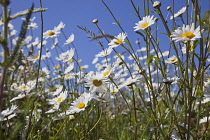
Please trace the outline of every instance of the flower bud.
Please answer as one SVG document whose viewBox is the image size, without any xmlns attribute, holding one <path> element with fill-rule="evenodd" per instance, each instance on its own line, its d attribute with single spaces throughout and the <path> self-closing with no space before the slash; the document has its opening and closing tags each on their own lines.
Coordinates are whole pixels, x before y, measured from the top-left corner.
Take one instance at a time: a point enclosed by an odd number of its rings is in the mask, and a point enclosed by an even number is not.
<svg viewBox="0 0 210 140">
<path fill-rule="evenodd" d="M 92 22 L 95 24 L 99 23 L 98 22 L 98 19 L 94 19 Z"/>
<path fill-rule="evenodd" d="M 160 1 L 156 1 L 153 3 L 153 7 L 156 8 L 160 8 L 161 4 L 161 2 Z"/>
<path fill-rule="evenodd" d="M 153 19 L 156 21 L 157 21 L 160 19 L 158 18 Z"/>
<path fill-rule="evenodd" d="M 171 10 L 171 6 L 169 6 L 168 5 L 167 10 Z"/>
</svg>

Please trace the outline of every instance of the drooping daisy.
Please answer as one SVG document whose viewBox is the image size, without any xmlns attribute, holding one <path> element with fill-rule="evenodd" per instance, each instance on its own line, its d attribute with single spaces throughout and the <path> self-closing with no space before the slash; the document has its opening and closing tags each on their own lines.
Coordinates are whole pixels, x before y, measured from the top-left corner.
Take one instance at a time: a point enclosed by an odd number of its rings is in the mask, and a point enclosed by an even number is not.
<svg viewBox="0 0 210 140">
<path fill-rule="evenodd" d="M 173 18 L 181 16 L 186 10 L 186 7 L 183 7 L 183 8 L 178 11 L 178 12 L 174 14 L 175 15 L 170 17 L 171 21 Z"/>
<path fill-rule="evenodd" d="M 74 63 L 70 63 L 68 67 L 65 69 L 64 73 L 66 74 L 73 70 L 74 66 Z"/>
<path fill-rule="evenodd" d="M 135 30 L 134 31 L 140 30 L 141 29 L 145 29 L 155 23 L 155 18 L 154 20 L 152 15 L 151 18 L 149 14 L 148 16 L 143 17 L 143 19 L 137 23 L 136 24 L 135 28 L 134 26 Z"/>
<path fill-rule="evenodd" d="M 56 26 L 53 30 L 47 30 L 47 31 L 43 33 L 43 38 L 48 39 L 49 38 L 53 38 L 59 36 L 57 35 L 61 33 L 59 32 L 61 31 L 57 30 Z"/>
<path fill-rule="evenodd" d="M 194 25 L 194 23 L 190 24 L 192 25 L 183 25 L 183 27 L 180 27 L 177 29 L 171 34 L 172 40 L 175 40 L 176 42 L 179 41 L 185 41 L 196 40 L 197 38 L 201 38 L 200 27 L 199 25 L 195 30 Z"/>
<path fill-rule="evenodd" d="M 93 73 L 92 74 L 91 72 L 87 74 L 85 78 L 86 78 L 87 86 L 88 87 L 90 87 L 89 91 L 90 90 L 92 92 L 97 92 L 101 93 L 105 91 L 107 89 L 106 78 L 103 77 L 105 76 L 101 75 L 103 74 L 99 72 Z"/>
<path fill-rule="evenodd" d="M 71 107 L 66 111 L 67 116 L 68 114 L 79 113 L 80 111 L 84 111 L 88 104 L 88 102 L 92 100 L 93 96 L 91 93 L 86 93 L 86 92 L 84 93 L 74 101 L 72 101 L 74 102 L 70 104 L 73 106 L 69 106 Z"/>
<path fill-rule="evenodd" d="M 17 109 L 18 106 L 16 105 L 12 105 L 11 108 L 8 108 L 4 110 L 1 112 L 0 113 L 0 121 L 4 121 L 12 118 L 17 115 L 16 114 L 16 113 L 13 112 Z"/>
<path fill-rule="evenodd" d="M 63 85 L 55 85 L 55 89 L 54 87 L 52 91 L 51 89 L 51 92 L 48 93 L 51 95 L 56 96 L 61 93 L 63 89 Z"/>
<path fill-rule="evenodd" d="M 71 49 L 65 52 L 60 54 L 58 58 L 57 56 L 56 59 L 61 61 L 66 62 L 72 59 L 72 58 L 74 54 L 74 50 L 72 47 Z"/>
<path fill-rule="evenodd" d="M 86 65 L 84 65 L 79 68 L 81 71 L 86 69 L 90 66 Z"/>
<path fill-rule="evenodd" d="M 112 48 L 116 47 L 124 43 L 124 39 L 128 36 L 127 35 L 126 33 L 121 33 L 117 36 L 114 36 L 116 37 L 112 40 L 111 41 L 108 45 Z"/>
<path fill-rule="evenodd" d="M 102 72 L 103 76 L 106 77 L 107 77 L 113 72 L 114 68 L 110 65 L 108 65 Z"/>
<path fill-rule="evenodd" d="M 178 60 L 178 59 L 174 54 L 173 56 L 169 58 L 166 60 L 164 61 L 167 63 L 173 64 L 177 62 Z"/>
<path fill-rule="evenodd" d="M 62 30 L 65 26 L 65 24 L 61 21 L 57 27 L 54 28 L 58 31 Z"/>
<path fill-rule="evenodd" d="M 108 48 L 103 50 L 96 55 L 96 57 L 105 57 L 109 55 L 110 53 L 111 55 L 112 49 L 113 51 L 112 47 L 110 47 Z"/>
<path fill-rule="evenodd" d="M 48 99 L 49 104 L 53 104 L 56 108 L 57 110 L 59 107 L 60 103 L 64 101 L 67 97 L 68 94 L 66 93 L 69 91 L 66 90 L 62 92 L 59 94 L 60 95 L 52 99 Z"/>
<path fill-rule="evenodd" d="M 205 117 L 201 119 L 200 119 L 199 123 L 202 124 L 200 123 L 205 123 L 209 122 L 210 118 L 209 117 Z"/>
<path fill-rule="evenodd" d="M 66 44 L 65 42 L 64 45 L 72 43 L 74 40 L 74 34 L 69 35 L 71 36 L 66 40 Z"/>
</svg>

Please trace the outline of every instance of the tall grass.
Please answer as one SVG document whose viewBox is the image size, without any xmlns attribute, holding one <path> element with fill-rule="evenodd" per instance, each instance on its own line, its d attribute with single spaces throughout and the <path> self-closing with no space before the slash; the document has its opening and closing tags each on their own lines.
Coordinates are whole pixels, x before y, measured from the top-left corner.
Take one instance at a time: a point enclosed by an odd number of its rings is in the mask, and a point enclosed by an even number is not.
<svg viewBox="0 0 210 140">
<path fill-rule="evenodd" d="M 40 8 L 36 9 L 33 5 L 27 10 L 11 15 L 9 11 L 10 0 L 0 0 L 2 11 L 0 45 L 1 43 L 1 52 L 0 99 L 0 139 L 48 139 L 55 140 L 68 139 L 72 140 L 85 139 L 123 140 L 136 139 L 156 140 L 163 139 L 180 139 L 184 140 L 197 139 L 210 139 L 209 124 L 210 78 L 209 72 L 210 58 L 209 33 L 210 29 L 209 10 L 203 15 L 199 0 L 185 1 L 187 5 L 178 12 L 174 10 L 175 5 L 173 0 L 171 7 L 162 7 L 161 2 L 144 0 L 140 3 L 129 0 L 137 22 L 132 25 L 139 39 L 136 43 L 130 42 L 131 38 L 108 5 L 105 0 L 100 0 L 115 21 L 121 32 L 115 35 L 107 34 L 100 25 L 100 21 L 94 18 L 93 22 L 99 32 L 94 32 L 82 25 L 77 28 L 86 32 L 91 39 L 101 46 L 101 52 L 96 54 L 92 64 L 81 65 L 79 51 L 74 43 L 74 34 L 65 34 L 65 26 L 62 22 L 53 29 L 45 31 L 43 30 L 44 20 L 42 15 L 47 9 L 42 8 L 42 1 L 40 0 Z M 17 33 L 11 22 L 13 20 L 20 20 L 22 26 Z M 41 21 L 39 26 L 34 20 L 33 16 L 34 12 L 39 12 Z M 31 36 L 40 26 L 40 36 Z M 96 71 L 87 71 L 87 67 L 91 65 L 96 67 Z M 51 48 L 45 46 L 46 41 L 53 43 Z M 66 42 L 61 42 L 59 36 L 64 36 Z M 163 13 L 164 8 L 168 10 L 167 14 Z M 19 17 L 25 17 L 22 21 Z M 168 49 L 162 48 L 167 45 Z"/>
</svg>

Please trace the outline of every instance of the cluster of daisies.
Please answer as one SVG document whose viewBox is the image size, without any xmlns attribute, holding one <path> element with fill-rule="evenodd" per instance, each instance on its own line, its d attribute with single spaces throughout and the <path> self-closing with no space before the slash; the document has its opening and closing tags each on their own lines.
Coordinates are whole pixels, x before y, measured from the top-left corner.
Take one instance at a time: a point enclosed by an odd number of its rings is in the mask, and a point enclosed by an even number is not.
<svg viewBox="0 0 210 140">
<path fill-rule="evenodd" d="M 117 98 L 121 98 L 125 96 L 119 96 L 125 94 L 130 97 L 130 89 L 133 87 L 137 87 L 142 90 L 141 92 L 146 101 L 150 101 L 153 99 L 150 96 L 152 91 L 158 96 L 158 92 L 164 89 L 164 85 L 169 83 L 172 86 L 171 93 L 172 98 L 177 91 L 181 77 L 176 76 L 174 71 L 167 70 L 167 77 L 161 77 L 155 65 L 148 66 L 147 57 L 147 47 L 138 48 L 135 53 L 131 54 L 127 57 L 120 53 L 112 58 L 109 57 L 116 47 L 126 45 L 127 33 L 120 33 L 107 43 L 108 48 L 103 50 L 95 55 L 95 59 L 91 62 L 96 66 L 97 71 L 93 71 L 85 72 L 89 65 L 80 66 L 79 64 L 80 60 L 75 60 L 75 49 L 73 46 L 74 34 L 70 35 L 63 44 L 70 47 L 66 50 L 59 45 L 58 37 L 66 25 L 62 21 L 61 23 L 52 30 L 48 30 L 43 33 L 43 43 L 38 37 L 33 40 L 32 36 L 27 36 L 25 39 L 23 45 L 27 47 L 20 51 L 25 55 L 18 66 L 15 65 L 8 68 L 12 79 L 17 79 L 12 81 L 10 88 L 7 92 L 13 92 L 9 102 L 13 105 L 0 113 L 0 121 L 8 120 L 16 116 L 18 106 L 14 105 L 19 101 L 26 98 L 29 98 L 33 95 L 39 96 L 46 102 L 49 107 L 44 112 L 47 114 L 55 114 L 59 112 L 54 119 L 62 118 L 85 110 L 92 101 L 101 102 L 108 102 L 114 106 L 113 101 Z M 195 24 L 191 23 L 190 25 L 184 25 L 178 28 L 171 33 L 170 38 L 173 41 L 183 44 L 182 55 L 186 54 L 187 50 L 192 51 L 194 48 L 186 49 L 186 43 L 189 42 L 192 47 L 195 41 L 201 37 L 202 31 L 199 26 L 196 28 Z M 179 56 L 174 55 L 170 56 L 169 50 L 158 54 L 154 49 L 148 53 L 154 57 L 157 57 L 169 67 L 175 66 L 180 61 Z M 134 25 L 134 31 L 144 30 L 147 31 L 157 21 L 153 14 L 144 17 Z M 201 101 L 202 103 L 206 103 L 210 101 L 210 79 L 207 70 L 203 88 L 204 96 Z M 38 73 L 34 72 L 36 65 L 40 59 L 46 66 L 39 70 L 38 84 L 39 92 L 35 91 L 37 81 L 36 78 Z M 15 46 L 17 42 L 18 38 L 15 37 L 17 31 L 13 29 L 12 24 L 9 24 L 9 34 L 8 36 L 13 38 L 11 46 Z M 33 30 L 37 28 L 37 24 L 34 22 L 35 18 L 33 18 L 30 25 L 28 27 L 29 30 Z M 184 13 L 185 9 L 171 17 L 175 18 Z M 49 39 L 52 39 L 51 49 L 46 46 Z M 55 51 L 57 55 L 53 61 L 51 51 Z M 138 99 L 142 98 L 137 94 L 137 91 L 133 91 Z M 148 84 L 147 77 L 153 77 Z M 40 48 L 44 49 L 43 54 L 40 54 Z M 131 99 L 127 99 L 127 103 L 132 103 Z M 23 78 L 28 76 L 30 76 L 28 81 Z M 201 123 L 205 122 L 205 118 L 199 121 Z M 142 104 L 141 100 L 137 100 L 138 104 Z M 19 74 L 14 73 L 19 70 Z M 197 71 L 194 74 L 196 78 Z M 60 106 L 65 106 L 65 109 L 64 109 Z M 54 64 L 52 66 L 48 64 Z"/>
</svg>

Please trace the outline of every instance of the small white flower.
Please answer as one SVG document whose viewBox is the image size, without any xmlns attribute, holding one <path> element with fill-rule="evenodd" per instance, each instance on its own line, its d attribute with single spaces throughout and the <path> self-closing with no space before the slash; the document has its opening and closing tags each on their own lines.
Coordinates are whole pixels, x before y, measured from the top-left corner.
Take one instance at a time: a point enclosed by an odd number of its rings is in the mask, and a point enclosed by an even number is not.
<svg viewBox="0 0 210 140">
<path fill-rule="evenodd" d="M 99 92 L 101 93 L 107 89 L 106 78 L 103 77 L 105 76 L 101 75 L 103 74 L 99 72 L 93 73 L 92 74 L 91 72 L 87 74 L 85 78 L 87 83 L 87 87 L 90 87 L 89 91 L 90 90 L 92 92 Z"/>
<path fill-rule="evenodd" d="M 47 30 L 47 31 L 43 33 L 43 38 L 48 39 L 49 38 L 53 38 L 59 36 L 57 35 L 61 33 L 60 32 L 56 27 L 52 30 Z"/>
<path fill-rule="evenodd" d="M 61 21 L 57 27 L 54 28 L 58 31 L 62 30 L 65 26 L 65 24 Z"/>
<path fill-rule="evenodd" d="M 69 110 L 65 111 L 68 112 L 65 114 L 69 115 L 67 114 L 79 113 L 80 111 L 84 111 L 88 104 L 88 102 L 92 100 L 93 96 L 89 93 L 85 93 L 87 92 L 84 93 L 79 97 L 72 103 L 70 104 L 73 106 L 70 106 Z"/>
<path fill-rule="evenodd" d="M 179 10 L 176 14 L 173 14 L 175 15 L 170 17 L 171 20 L 176 17 L 180 16 L 186 11 L 186 7 L 183 7 L 183 8 Z"/>
<path fill-rule="evenodd" d="M 155 23 L 155 18 L 154 20 L 152 15 L 150 18 L 150 14 L 149 16 L 143 17 L 143 19 L 137 23 L 136 24 L 135 28 L 134 26 L 135 30 L 134 31 L 140 30 L 141 29 L 145 29 Z"/>
<path fill-rule="evenodd" d="M 69 35 L 71 36 L 66 40 L 66 44 L 65 42 L 64 45 L 72 43 L 74 40 L 74 34 Z"/>
<path fill-rule="evenodd" d="M 166 60 L 164 61 L 167 63 L 173 64 L 177 62 L 178 60 L 178 59 L 174 54 L 173 56 L 169 58 Z"/>
<path fill-rule="evenodd" d="M 209 122 L 210 118 L 209 117 L 205 117 L 201 119 L 200 119 L 199 123 L 202 124 L 200 123 L 205 123 Z"/>
<path fill-rule="evenodd" d="M 68 67 L 65 69 L 64 73 L 66 74 L 73 70 L 74 66 L 74 63 L 70 63 Z"/>
<path fill-rule="evenodd" d="M 116 47 L 124 43 L 124 41 L 127 36 L 127 34 L 125 33 L 121 33 L 112 40 L 111 41 L 108 45 L 112 48 Z"/>
<path fill-rule="evenodd" d="M 110 47 L 108 48 L 103 50 L 96 55 L 96 57 L 105 57 L 109 55 L 110 53 L 111 55 L 112 49 L 113 51 L 112 47 Z"/>
<path fill-rule="evenodd" d="M 173 32 L 171 36 L 172 38 L 172 40 L 176 40 L 176 42 L 179 41 L 185 41 L 196 40 L 197 38 L 201 38 L 200 27 L 199 25 L 195 30 L 194 25 L 194 23 L 190 24 L 192 25 L 183 25 L 183 27 L 180 27 Z"/>
<path fill-rule="evenodd" d="M 68 94 L 66 93 L 69 91 L 66 90 L 62 92 L 59 94 L 60 95 L 52 99 L 48 99 L 49 104 L 52 104 L 56 106 L 55 108 L 58 109 L 61 102 L 62 102 L 66 99 Z"/>
<path fill-rule="evenodd" d="M 72 58 L 74 54 L 74 50 L 72 47 L 71 49 L 65 52 L 60 54 L 58 58 L 57 56 L 56 59 L 61 61 L 66 62 L 72 59 Z"/>
</svg>

